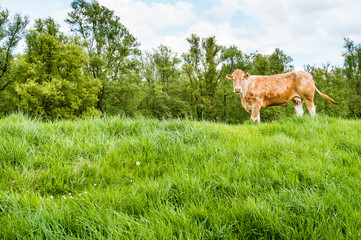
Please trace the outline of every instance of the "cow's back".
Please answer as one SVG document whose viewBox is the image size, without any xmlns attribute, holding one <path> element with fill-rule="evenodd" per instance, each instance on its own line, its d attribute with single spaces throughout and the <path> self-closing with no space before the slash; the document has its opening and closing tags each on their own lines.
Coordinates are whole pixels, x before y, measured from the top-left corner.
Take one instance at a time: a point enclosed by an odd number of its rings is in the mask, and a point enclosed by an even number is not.
<svg viewBox="0 0 361 240">
<path fill-rule="evenodd" d="M 262 107 L 265 107 L 275 105 L 281 105 L 296 97 L 298 97 L 302 99 L 306 97 L 313 97 L 314 93 L 314 82 L 312 77 L 309 73 L 302 71 L 298 71 L 294 72 L 274 75 L 270 76 L 251 76 L 250 82 L 248 86 L 248 92 L 247 96 L 251 102 L 254 101 L 262 101 Z"/>
</svg>

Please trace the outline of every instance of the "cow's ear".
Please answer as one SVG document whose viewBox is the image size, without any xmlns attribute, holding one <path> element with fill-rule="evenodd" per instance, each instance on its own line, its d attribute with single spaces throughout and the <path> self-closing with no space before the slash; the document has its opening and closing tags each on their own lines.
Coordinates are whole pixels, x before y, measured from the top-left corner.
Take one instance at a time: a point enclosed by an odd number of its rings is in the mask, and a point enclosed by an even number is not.
<svg viewBox="0 0 361 240">
<path fill-rule="evenodd" d="M 248 73 L 244 75 L 243 78 L 245 80 L 246 80 L 250 77 L 250 73 L 249 75 Z"/>
<path fill-rule="evenodd" d="M 230 74 L 227 74 L 226 77 L 228 80 L 232 80 L 233 78 L 234 77 Z"/>
</svg>

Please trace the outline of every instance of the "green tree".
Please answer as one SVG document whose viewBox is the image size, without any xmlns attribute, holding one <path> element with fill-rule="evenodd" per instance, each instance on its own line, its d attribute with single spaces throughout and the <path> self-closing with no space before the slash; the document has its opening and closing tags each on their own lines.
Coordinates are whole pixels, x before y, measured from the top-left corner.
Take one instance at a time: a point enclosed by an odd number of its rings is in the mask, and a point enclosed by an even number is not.
<svg viewBox="0 0 361 240">
<path fill-rule="evenodd" d="M 343 53 L 344 61 L 344 73 L 347 79 L 346 87 L 352 90 L 352 92 L 347 98 L 349 104 L 348 104 L 350 111 L 350 116 L 361 118 L 361 72 L 360 68 L 361 64 L 361 44 L 355 44 L 350 38 L 344 38 L 345 42 L 344 47 L 346 51 Z"/>
<path fill-rule="evenodd" d="M 188 52 L 182 55 L 184 62 L 182 68 L 188 80 L 186 90 L 187 94 L 188 92 L 188 97 L 185 101 L 189 104 L 190 110 L 190 114 L 196 118 L 201 119 L 203 114 L 203 94 L 202 87 L 203 87 L 202 83 L 203 77 L 201 68 L 202 60 L 201 40 L 199 36 L 192 34 L 190 38 L 187 38 L 187 40 L 190 45 Z"/>
<path fill-rule="evenodd" d="M 268 57 L 269 65 L 269 73 L 270 75 L 288 72 L 292 71 L 294 69 L 293 65 L 290 64 L 293 60 L 290 56 L 286 55 L 283 51 L 278 48 L 276 48 L 274 52 Z"/>
<path fill-rule="evenodd" d="M 283 73 L 293 71 L 294 67 L 290 64 L 293 60 L 290 56 L 286 55 L 283 50 L 276 48 L 274 52 L 270 55 L 264 55 L 260 53 L 254 53 L 250 55 L 250 56 L 252 63 L 252 69 L 250 69 L 251 74 L 264 75 L 271 75 Z"/>
<path fill-rule="evenodd" d="M 90 76 L 83 74 L 83 68 L 88 62 L 88 57 L 83 51 L 82 47 L 69 43 L 68 39 L 59 31 L 59 26 L 55 23 L 53 19 L 49 18 L 45 20 L 37 20 L 34 27 L 26 36 L 26 47 L 25 54 L 18 58 L 16 67 L 14 71 L 18 81 L 15 87 L 16 93 L 18 94 L 21 107 L 32 116 L 41 116 L 53 118 L 58 117 L 74 118 L 78 116 L 100 114 L 96 109 L 97 98 L 101 85 L 99 81 Z"/>
<path fill-rule="evenodd" d="M 217 69 L 221 62 L 220 57 L 222 47 L 216 43 L 215 37 L 209 37 L 201 40 L 199 36 L 192 34 L 190 38 L 186 38 L 190 45 L 188 53 L 183 54 L 184 63 L 182 67 L 186 75 L 189 82 L 187 87 L 188 97 L 187 101 L 191 104 L 192 114 L 199 119 L 216 119 L 216 115 L 217 97 L 215 96 L 220 78 L 220 71 Z"/>
<path fill-rule="evenodd" d="M 180 60 L 176 55 L 168 46 L 161 45 L 156 49 L 154 49 L 152 53 L 146 53 L 145 62 L 143 68 L 143 74 L 145 81 L 143 82 L 142 91 L 145 93 L 142 97 L 141 109 L 143 113 L 148 112 L 147 115 L 155 116 L 159 118 L 170 117 L 181 117 L 185 115 L 185 109 L 182 99 L 182 84 L 180 80 L 180 71 L 178 67 Z"/>
<path fill-rule="evenodd" d="M 361 44 L 356 44 L 351 40 L 347 38 L 345 38 L 345 42 L 344 47 L 347 51 L 343 53 L 344 60 L 345 74 L 349 80 L 351 85 L 355 88 L 357 95 L 361 95 Z"/>
<path fill-rule="evenodd" d="M 268 75 L 270 71 L 270 64 L 267 55 L 263 55 L 259 53 L 253 53 L 252 55 L 251 53 L 252 67 L 250 73 L 254 75 Z"/>
<path fill-rule="evenodd" d="M 100 5 L 97 1 L 87 2 L 84 0 L 74 0 L 71 4 L 72 10 L 68 15 L 66 22 L 70 24 L 71 30 L 81 39 L 82 45 L 88 54 L 90 59 L 87 69 L 94 77 L 102 81 L 102 88 L 99 94 L 98 109 L 110 113 L 124 112 L 129 115 L 135 111 L 139 103 L 140 83 L 139 68 L 140 64 L 139 60 L 140 52 L 138 43 L 132 34 L 130 34 L 126 27 L 121 24 L 119 17 L 114 14 L 114 12 L 105 7 Z"/>
<path fill-rule="evenodd" d="M 204 88 L 203 86 L 204 92 L 206 109 L 206 114 L 207 118 L 212 119 L 217 119 L 217 112 L 219 104 L 218 100 L 219 100 L 218 96 L 216 95 L 218 88 L 220 76 L 220 72 L 217 68 L 221 65 L 221 60 L 220 56 L 222 47 L 216 43 L 215 37 L 210 37 L 202 39 L 202 48 L 204 52 L 204 57 L 202 62 L 204 71 Z"/>
<path fill-rule="evenodd" d="M 22 39 L 25 32 L 25 28 L 28 23 L 28 17 L 16 14 L 11 17 L 8 10 L 6 9 L 0 11 L 0 113 L 8 112 L 10 110 L 15 107 L 13 99 L 14 94 L 13 90 L 13 86 L 15 78 L 10 74 L 11 70 L 13 66 L 14 56 L 14 51 L 20 40 Z"/>
<path fill-rule="evenodd" d="M 314 99 L 315 104 L 316 108 L 316 112 L 320 114 L 326 114 L 330 116 L 341 117 L 350 117 L 350 106 L 349 104 L 351 99 L 354 94 L 350 88 L 346 87 L 348 81 L 347 77 L 343 73 L 343 69 L 339 67 L 330 67 L 329 62 L 321 67 L 317 67 L 308 65 L 306 67 L 306 71 L 310 73 L 313 77 L 315 82 L 316 87 L 321 91 L 325 93 L 330 96 L 337 101 L 341 101 L 343 103 L 339 105 L 333 105 L 326 101 L 320 96 L 316 92 Z"/>
<path fill-rule="evenodd" d="M 245 54 L 235 46 L 234 45 L 227 48 L 223 48 L 222 51 L 221 58 L 222 64 L 223 62 L 222 69 L 224 70 L 229 74 L 230 74 L 237 69 L 240 69 L 246 72 L 250 71 L 252 67 L 251 65 L 250 58 L 249 56 Z"/>
<path fill-rule="evenodd" d="M 343 53 L 344 61 L 344 73 L 348 80 L 345 87 L 346 87 L 352 90 L 352 93 L 347 97 L 349 104 L 350 116 L 353 117 L 361 118 L 361 44 L 355 44 L 351 39 L 345 38 L 345 42 L 344 47 L 346 51 Z"/>
</svg>

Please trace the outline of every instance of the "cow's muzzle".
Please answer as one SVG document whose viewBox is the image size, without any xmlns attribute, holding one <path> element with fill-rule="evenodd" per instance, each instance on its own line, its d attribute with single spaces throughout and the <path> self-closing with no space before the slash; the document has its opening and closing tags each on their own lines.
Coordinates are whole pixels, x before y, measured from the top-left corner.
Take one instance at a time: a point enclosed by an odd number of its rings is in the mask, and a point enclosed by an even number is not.
<svg viewBox="0 0 361 240">
<path fill-rule="evenodd" d="M 239 93 L 243 92 L 241 91 L 243 90 L 239 87 L 235 87 L 234 90 L 234 92 Z"/>
</svg>

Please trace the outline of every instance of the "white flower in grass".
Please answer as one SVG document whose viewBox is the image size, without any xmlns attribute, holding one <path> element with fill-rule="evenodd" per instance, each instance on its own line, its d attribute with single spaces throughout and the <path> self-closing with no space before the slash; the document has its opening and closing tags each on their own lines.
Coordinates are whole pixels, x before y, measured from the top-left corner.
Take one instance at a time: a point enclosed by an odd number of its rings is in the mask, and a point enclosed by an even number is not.
<svg viewBox="0 0 361 240">
<path fill-rule="evenodd" d="M 72 193 L 69 193 L 69 195 L 72 195 Z"/>
<path fill-rule="evenodd" d="M 66 199 L 66 197 L 67 196 L 63 195 L 63 198 Z"/>
<path fill-rule="evenodd" d="M 70 196 L 71 199 L 74 199 L 72 198 L 74 197 Z"/>
<path fill-rule="evenodd" d="M 97 186 L 96 182 L 94 185 L 95 186 Z"/>
<path fill-rule="evenodd" d="M 53 199 L 53 196 L 50 196 L 51 199 Z"/>
<path fill-rule="evenodd" d="M 85 191 L 84 193 L 87 194 L 89 192 Z"/>
<path fill-rule="evenodd" d="M 80 192 L 79 196 L 83 195 L 81 194 Z"/>
<path fill-rule="evenodd" d="M 140 164 L 139 160 L 137 163 L 136 161 L 136 165 L 139 166 Z"/>
</svg>

